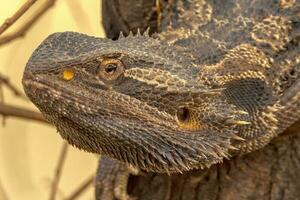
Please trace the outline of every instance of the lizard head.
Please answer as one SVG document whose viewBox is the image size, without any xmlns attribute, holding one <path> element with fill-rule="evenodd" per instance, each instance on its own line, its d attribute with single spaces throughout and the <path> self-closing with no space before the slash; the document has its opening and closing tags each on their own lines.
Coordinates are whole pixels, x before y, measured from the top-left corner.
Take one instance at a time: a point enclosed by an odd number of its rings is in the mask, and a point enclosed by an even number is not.
<svg viewBox="0 0 300 200">
<path fill-rule="evenodd" d="M 192 65 L 189 56 L 184 55 L 180 49 L 172 48 L 160 41 L 145 35 L 131 36 L 114 41 L 107 39 L 102 39 L 71 32 L 56 33 L 48 37 L 35 51 L 28 62 L 23 77 L 23 83 L 26 94 L 50 122 L 54 124 L 63 138 L 76 147 L 91 152 L 104 154 L 131 164 L 147 171 L 166 172 L 178 172 L 207 167 L 229 156 L 229 151 L 234 149 L 233 144 L 242 138 L 239 134 L 240 126 L 247 126 L 251 118 L 248 112 L 236 103 L 234 89 L 230 84 L 226 87 L 199 80 L 199 72 L 205 76 L 205 71 Z M 254 89 L 258 86 L 252 83 Z"/>
</svg>

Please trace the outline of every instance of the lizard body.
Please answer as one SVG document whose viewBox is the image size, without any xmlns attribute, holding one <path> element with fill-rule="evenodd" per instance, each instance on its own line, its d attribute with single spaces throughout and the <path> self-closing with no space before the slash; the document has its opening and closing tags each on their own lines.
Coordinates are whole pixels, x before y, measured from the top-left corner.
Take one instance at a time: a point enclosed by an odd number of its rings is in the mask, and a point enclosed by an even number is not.
<svg viewBox="0 0 300 200">
<path fill-rule="evenodd" d="M 161 20 L 159 24 L 161 32 L 151 37 L 146 33 L 120 37 L 115 41 L 72 32 L 56 33 L 48 37 L 35 51 L 28 62 L 24 74 L 23 83 L 26 94 L 41 111 L 47 119 L 57 127 L 59 133 L 71 144 L 86 151 L 103 154 L 147 171 L 166 173 L 182 172 L 207 167 L 233 155 L 247 153 L 263 147 L 284 130 L 299 119 L 300 109 L 300 50 L 299 46 L 300 36 L 300 1 L 231 1 L 197 0 L 178 1 L 174 0 L 164 4 Z"/>
</svg>

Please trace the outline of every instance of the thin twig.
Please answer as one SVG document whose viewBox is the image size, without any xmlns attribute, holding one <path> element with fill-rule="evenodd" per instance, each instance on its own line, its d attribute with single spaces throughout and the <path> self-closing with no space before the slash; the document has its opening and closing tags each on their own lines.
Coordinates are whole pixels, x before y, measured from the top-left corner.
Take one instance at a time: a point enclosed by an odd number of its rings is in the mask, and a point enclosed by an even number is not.
<svg viewBox="0 0 300 200">
<path fill-rule="evenodd" d="M 33 120 L 46 123 L 49 124 L 44 118 L 41 113 L 29 110 L 29 109 L 22 108 L 14 106 L 4 104 L 0 103 L 0 115 L 2 115 L 5 117 L 16 117 L 20 118 Z"/>
<path fill-rule="evenodd" d="M 0 26 L 0 35 L 8 28 L 13 24 L 28 10 L 37 0 L 29 0 L 21 6 L 15 13 L 12 17 L 6 19 L 4 23 Z"/>
<path fill-rule="evenodd" d="M 0 199 L 3 200 L 8 200 L 9 199 L 6 191 L 3 186 L 1 182 L 0 183 Z"/>
<path fill-rule="evenodd" d="M 82 184 L 81 183 L 79 187 L 74 190 L 75 191 L 70 194 L 72 195 L 68 195 L 70 196 L 64 199 L 67 200 L 73 200 L 77 199 L 80 195 L 94 183 L 95 176 L 93 175 L 89 177 L 88 176 L 88 180 L 87 178 Z"/>
<path fill-rule="evenodd" d="M 28 111 L 21 108 L 17 108 L 12 106 L 8 106 L 4 104 L 4 98 L 3 89 L 2 85 L 6 86 L 9 90 L 13 92 L 16 96 L 20 97 L 25 100 L 29 100 L 28 99 L 24 94 L 24 93 L 19 90 L 18 88 L 11 84 L 9 79 L 0 73 L 0 115 L 2 114 L 3 116 L 2 121 L 2 125 L 4 126 L 6 121 L 6 117 L 8 116 L 12 116 L 26 118 L 30 118 L 36 120 L 43 120 L 43 122 L 46 122 L 42 116 L 40 115 L 42 114 L 34 113 L 32 114 L 33 111 Z"/>
<path fill-rule="evenodd" d="M 9 88 L 14 94 L 15 95 L 27 100 L 28 100 L 26 96 L 25 96 L 23 92 L 21 92 L 18 88 L 11 84 L 9 79 L 1 74 L 0 75 L 0 86 L 1 88 L 1 84 L 2 84 Z"/>
<path fill-rule="evenodd" d="M 63 144 L 59 158 L 55 172 L 54 179 L 52 183 L 51 191 L 50 193 L 49 200 L 55 200 L 57 192 L 60 179 L 62 173 L 62 169 L 66 158 L 68 147 L 68 145 L 65 141 L 64 144 Z"/>
<path fill-rule="evenodd" d="M 54 5 L 56 0 L 49 0 L 41 6 L 41 7 L 34 15 L 29 21 L 24 24 L 16 31 L 8 35 L 0 37 L 0 45 L 6 44 L 7 43 L 19 37 L 21 37 L 25 36 L 26 32 L 33 26 L 47 10 Z"/>
</svg>

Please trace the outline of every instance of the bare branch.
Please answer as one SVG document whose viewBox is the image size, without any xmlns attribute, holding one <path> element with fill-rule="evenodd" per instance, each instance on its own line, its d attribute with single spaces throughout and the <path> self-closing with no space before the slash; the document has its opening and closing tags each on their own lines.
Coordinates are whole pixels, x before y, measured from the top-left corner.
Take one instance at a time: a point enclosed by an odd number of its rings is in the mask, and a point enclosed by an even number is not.
<svg viewBox="0 0 300 200">
<path fill-rule="evenodd" d="M 77 189 L 75 189 L 73 193 L 70 193 L 72 194 L 68 197 L 64 199 L 67 200 L 73 200 L 77 199 L 80 195 L 94 183 L 95 176 L 93 175 L 89 177 L 87 178 L 89 179 L 87 179 L 81 184 L 80 185 Z"/>
<path fill-rule="evenodd" d="M 9 117 L 11 116 L 26 119 L 34 120 L 45 123 L 49 124 L 44 118 L 41 113 L 18 107 L 9 105 L 7 105 L 0 103 L 0 115 L 2 115 L 5 117 Z"/>
<path fill-rule="evenodd" d="M 29 0 L 21 6 L 12 17 L 6 19 L 4 23 L 0 26 L 0 35 L 8 28 L 13 24 L 28 10 L 36 1 L 37 0 Z"/>
<path fill-rule="evenodd" d="M 3 84 L 11 90 L 14 94 L 15 95 L 27 100 L 27 97 L 16 87 L 10 83 L 9 79 L 1 74 L 0 75 L 0 87 L 2 83 Z"/>
<path fill-rule="evenodd" d="M 8 200 L 9 199 L 7 193 L 4 188 L 1 182 L 0 183 L 0 199 L 4 200 Z"/>
<path fill-rule="evenodd" d="M 48 9 L 54 5 L 56 0 L 49 0 L 44 4 L 41 7 L 34 15 L 30 20 L 23 25 L 16 31 L 8 35 L 0 37 L 0 45 L 6 44 L 7 43 L 19 37 L 21 37 L 25 36 L 26 33 L 38 20 Z"/>
<path fill-rule="evenodd" d="M 65 141 L 64 144 L 63 144 L 59 158 L 55 172 L 54 179 L 52 183 L 51 191 L 50 193 L 49 200 L 55 200 L 58 188 L 60 178 L 62 173 L 62 169 L 64 164 L 67 153 L 68 147 L 68 145 Z"/>
</svg>

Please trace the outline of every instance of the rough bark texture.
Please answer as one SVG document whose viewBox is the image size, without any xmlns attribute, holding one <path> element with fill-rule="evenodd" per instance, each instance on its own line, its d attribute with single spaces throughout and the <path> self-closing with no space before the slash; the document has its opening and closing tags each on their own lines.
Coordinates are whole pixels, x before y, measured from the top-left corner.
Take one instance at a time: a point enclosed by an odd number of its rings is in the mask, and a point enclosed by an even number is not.
<svg viewBox="0 0 300 200">
<path fill-rule="evenodd" d="M 143 200 L 178 200 L 182 199 L 195 200 L 237 200 L 251 200 L 263 199 L 274 200 L 291 200 L 300 199 L 300 134 L 295 134 L 296 130 L 300 131 L 294 127 L 290 129 L 294 133 L 280 137 L 264 148 L 250 154 L 224 161 L 223 164 L 216 165 L 207 170 L 199 171 L 194 171 L 180 175 L 179 174 L 170 176 L 161 174 L 148 174 L 144 176 L 131 177 L 129 184 L 129 193 Z"/>
</svg>

